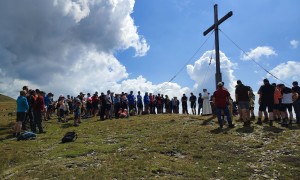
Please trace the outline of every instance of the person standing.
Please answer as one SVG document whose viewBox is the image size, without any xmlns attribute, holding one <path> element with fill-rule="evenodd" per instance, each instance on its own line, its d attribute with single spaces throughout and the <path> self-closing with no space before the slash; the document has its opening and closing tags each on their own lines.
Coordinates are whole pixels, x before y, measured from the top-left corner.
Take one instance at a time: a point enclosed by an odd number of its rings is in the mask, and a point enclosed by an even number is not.
<svg viewBox="0 0 300 180">
<path fill-rule="evenodd" d="M 143 102 L 141 94 L 140 96 L 140 91 L 138 91 L 137 100 L 137 107 L 138 109 L 137 114 L 140 115 L 142 114 L 143 108 Z"/>
<path fill-rule="evenodd" d="M 29 109 L 29 105 L 26 96 L 26 91 L 22 90 L 21 92 L 20 90 L 20 94 L 16 101 L 17 105 L 17 116 L 16 123 L 14 127 L 14 131 L 13 135 L 14 137 L 18 137 L 20 135 L 22 128 L 22 124 L 26 117 L 26 113 Z"/>
<path fill-rule="evenodd" d="M 144 103 L 145 109 L 144 110 L 146 114 L 149 114 L 149 111 L 150 99 L 148 95 L 148 92 L 145 92 L 145 94 L 143 98 L 144 99 Z"/>
<path fill-rule="evenodd" d="M 42 126 L 42 117 L 45 107 L 44 98 L 41 91 L 38 89 L 36 89 L 37 97 L 33 107 L 34 119 L 34 125 L 33 130 L 34 134 L 36 131 L 36 127 L 38 127 L 39 131 L 39 133 L 45 133 L 45 132 Z"/>
<path fill-rule="evenodd" d="M 264 79 L 263 82 L 265 84 L 261 86 L 258 91 L 259 96 L 259 106 L 258 119 L 257 124 L 262 125 L 262 112 L 266 111 L 267 107 L 268 108 L 269 118 L 269 125 L 272 126 L 273 126 L 273 113 L 274 101 L 274 97 L 275 87 L 270 84 L 268 79 Z"/>
<path fill-rule="evenodd" d="M 296 123 L 299 124 L 300 124 L 300 86 L 299 88 L 298 83 L 299 82 L 295 81 L 291 84 L 293 85 L 292 90 L 296 95 L 297 92 L 298 96 L 299 97 L 295 98 L 295 100 L 293 102 L 294 111 L 296 116 Z"/>
<path fill-rule="evenodd" d="M 199 93 L 198 102 L 198 115 L 200 115 L 200 112 L 203 106 L 203 102 L 202 95 L 203 94 Z"/>
<path fill-rule="evenodd" d="M 130 91 L 130 94 L 127 96 L 129 108 L 129 113 L 134 107 L 135 109 L 135 96 L 133 95 L 133 91 Z"/>
<path fill-rule="evenodd" d="M 210 115 L 212 114 L 212 110 L 209 97 L 209 92 L 208 94 L 207 89 L 203 89 L 203 97 L 202 95 L 203 103 L 203 107 L 202 114 L 205 115 Z"/>
<path fill-rule="evenodd" d="M 196 102 L 197 98 L 192 92 L 191 95 L 189 99 L 192 111 L 193 115 L 196 115 Z"/>
<path fill-rule="evenodd" d="M 281 125 L 281 126 L 285 126 L 292 125 L 293 116 L 292 109 L 293 104 L 292 95 L 292 89 L 287 87 L 286 88 L 284 84 L 281 84 L 280 87 L 282 95 L 281 104 L 280 108 L 281 114 L 283 121 Z M 289 119 L 289 123 L 288 122 Z"/>
<path fill-rule="evenodd" d="M 187 103 L 187 97 L 184 93 L 181 99 L 182 107 L 182 114 L 188 114 Z"/>
<path fill-rule="evenodd" d="M 240 115 L 244 123 L 244 126 L 250 126 L 249 104 L 250 104 L 249 100 L 250 100 L 249 96 L 250 88 L 249 86 L 245 86 L 240 80 L 238 80 L 235 92 L 236 102 L 238 104 L 238 108 L 239 108 L 241 113 Z"/>
<path fill-rule="evenodd" d="M 231 116 L 228 107 L 228 103 L 230 96 L 229 92 L 225 89 L 223 87 L 223 83 L 221 82 L 220 81 L 217 85 L 217 90 L 214 92 L 213 97 L 213 101 L 216 108 L 217 116 L 220 127 L 221 128 L 223 128 L 223 121 L 221 117 L 222 111 L 223 111 L 225 116 L 227 117 L 227 121 L 229 125 L 230 128 L 234 128 L 235 127 L 233 123 L 232 122 Z"/>
<path fill-rule="evenodd" d="M 255 106 L 255 96 L 251 87 L 250 86 L 249 99 L 249 111 L 251 112 L 248 114 L 252 116 L 248 117 L 252 120 L 255 120 L 254 108 Z"/>
</svg>

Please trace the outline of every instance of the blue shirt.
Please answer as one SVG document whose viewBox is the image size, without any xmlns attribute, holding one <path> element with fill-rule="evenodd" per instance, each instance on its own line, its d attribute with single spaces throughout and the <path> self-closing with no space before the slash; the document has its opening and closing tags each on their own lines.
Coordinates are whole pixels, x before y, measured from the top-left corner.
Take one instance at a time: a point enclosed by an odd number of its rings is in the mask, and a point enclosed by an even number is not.
<svg viewBox="0 0 300 180">
<path fill-rule="evenodd" d="M 150 101 L 150 99 L 148 95 L 145 95 L 144 98 L 144 103 L 145 105 L 149 105 Z"/>
<path fill-rule="evenodd" d="M 26 97 L 24 96 L 19 96 L 16 101 L 17 103 L 17 112 L 27 112 L 29 108 L 28 102 Z"/>
</svg>

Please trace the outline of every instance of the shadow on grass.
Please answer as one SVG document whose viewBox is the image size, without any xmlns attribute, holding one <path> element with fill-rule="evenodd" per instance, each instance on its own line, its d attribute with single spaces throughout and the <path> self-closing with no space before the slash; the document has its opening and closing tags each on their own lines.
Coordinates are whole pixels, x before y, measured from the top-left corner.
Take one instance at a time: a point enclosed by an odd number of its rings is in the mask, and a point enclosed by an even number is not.
<svg viewBox="0 0 300 180">
<path fill-rule="evenodd" d="M 222 128 L 222 129 L 218 127 L 218 128 L 211 130 L 210 132 L 214 134 L 218 134 L 223 133 L 225 134 L 230 130 L 234 128 L 228 128 L 230 127 L 224 128 Z"/>
<path fill-rule="evenodd" d="M 65 123 L 61 125 L 61 128 L 68 128 L 73 126 L 73 124 L 71 123 Z"/>
<path fill-rule="evenodd" d="M 1 136 L 0 141 L 2 141 L 10 139 L 13 139 L 16 138 L 12 135 L 6 135 L 8 136 L 2 137 Z"/>
<path fill-rule="evenodd" d="M 252 126 L 248 127 L 237 128 L 239 129 L 235 130 L 240 133 L 253 133 L 254 131 L 254 127 Z"/>
<path fill-rule="evenodd" d="M 215 117 L 213 116 L 203 121 L 202 125 L 211 125 L 213 120 Z"/>
<path fill-rule="evenodd" d="M 274 126 L 264 126 L 263 129 L 263 131 L 267 131 L 275 133 L 281 133 L 284 129 L 279 128 Z"/>
<path fill-rule="evenodd" d="M 297 125 L 292 124 L 294 125 L 288 127 L 289 130 L 299 130 L 300 128 L 300 124 L 295 124 Z"/>
</svg>

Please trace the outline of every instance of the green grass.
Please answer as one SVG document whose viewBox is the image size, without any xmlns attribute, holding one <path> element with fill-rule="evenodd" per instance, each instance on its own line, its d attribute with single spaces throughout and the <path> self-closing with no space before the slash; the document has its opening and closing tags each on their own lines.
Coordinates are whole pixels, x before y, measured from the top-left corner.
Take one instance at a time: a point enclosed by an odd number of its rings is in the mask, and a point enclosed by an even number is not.
<svg viewBox="0 0 300 180">
<path fill-rule="evenodd" d="M 15 117 L 7 117 L 8 112 L 14 111 L 15 102 L 1 102 L 0 107 L 0 162 L 0 179 L 128 179 L 252 179 L 294 179 L 300 176 L 300 132 L 300 127 L 296 125 L 288 129 L 280 127 L 277 123 L 272 127 L 254 125 L 250 128 L 243 128 L 241 122 L 237 122 L 237 128 L 218 130 L 217 120 L 207 116 L 167 115 L 154 115 L 136 116 L 126 119 L 99 121 L 95 118 L 84 120 L 79 127 L 73 127 L 71 120 L 67 123 L 58 123 L 55 118 L 45 123 L 47 134 L 38 134 L 37 140 L 19 141 L 10 137 L 11 129 Z M 61 139 L 66 132 L 74 130 L 78 133 L 78 138 L 75 142 L 60 144 Z M 207 123 L 212 119 L 213 124 Z"/>
<path fill-rule="evenodd" d="M 7 102 L 16 101 L 14 99 L 4 95 L 0 94 L 0 102 Z"/>
</svg>

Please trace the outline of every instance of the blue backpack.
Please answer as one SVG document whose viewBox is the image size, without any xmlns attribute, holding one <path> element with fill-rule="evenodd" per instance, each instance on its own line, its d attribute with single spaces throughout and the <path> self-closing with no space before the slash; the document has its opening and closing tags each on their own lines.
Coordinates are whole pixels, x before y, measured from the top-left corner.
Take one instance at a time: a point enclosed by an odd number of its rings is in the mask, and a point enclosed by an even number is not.
<svg viewBox="0 0 300 180">
<path fill-rule="evenodd" d="M 37 137 L 35 133 L 27 131 L 25 132 L 18 137 L 17 139 L 18 141 L 23 140 L 32 140 L 37 138 L 35 137 Z"/>
</svg>

